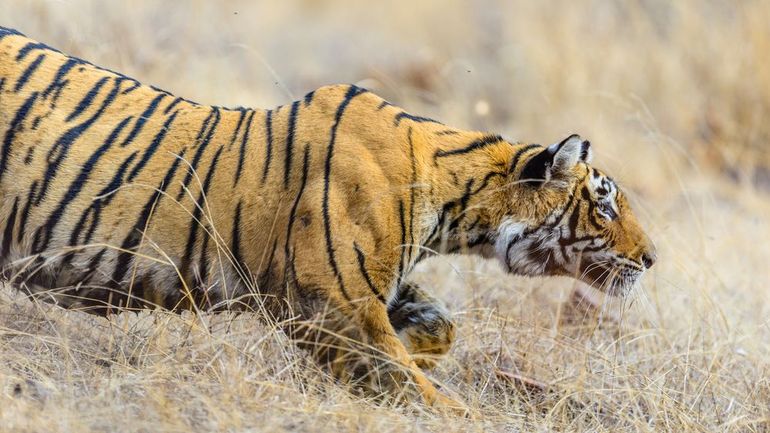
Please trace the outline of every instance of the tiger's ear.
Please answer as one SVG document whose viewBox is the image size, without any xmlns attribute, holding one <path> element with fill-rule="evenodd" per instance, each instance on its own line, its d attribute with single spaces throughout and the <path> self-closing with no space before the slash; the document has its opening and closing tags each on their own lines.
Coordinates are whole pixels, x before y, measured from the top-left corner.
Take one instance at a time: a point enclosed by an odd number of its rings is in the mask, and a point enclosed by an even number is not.
<svg viewBox="0 0 770 433">
<path fill-rule="evenodd" d="M 520 180 L 533 183 L 538 185 L 546 182 L 553 178 L 569 171 L 581 161 L 589 164 L 592 159 L 592 153 L 589 140 L 584 141 L 578 134 L 573 134 L 558 143 L 553 144 L 548 147 L 530 159 L 523 169 L 520 175 Z"/>
</svg>

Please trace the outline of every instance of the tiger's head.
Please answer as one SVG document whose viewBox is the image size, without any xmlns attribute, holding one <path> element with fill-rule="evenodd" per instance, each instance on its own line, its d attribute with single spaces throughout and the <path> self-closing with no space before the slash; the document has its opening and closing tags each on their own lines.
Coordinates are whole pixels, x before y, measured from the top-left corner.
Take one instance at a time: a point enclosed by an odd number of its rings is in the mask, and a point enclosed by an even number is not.
<svg viewBox="0 0 770 433">
<path fill-rule="evenodd" d="M 613 179 L 590 165 L 592 154 L 590 143 L 581 139 L 578 135 L 573 135 L 560 142 L 544 148 L 536 145 L 525 146 L 519 150 L 511 164 L 509 198 L 510 208 L 504 211 L 494 237 L 494 253 L 512 273 L 532 276 L 541 275 L 572 276 L 611 295 L 626 296 L 640 278 L 656 261 L 655 247 L 636 219 L 625 196 Z"/>
</svg>

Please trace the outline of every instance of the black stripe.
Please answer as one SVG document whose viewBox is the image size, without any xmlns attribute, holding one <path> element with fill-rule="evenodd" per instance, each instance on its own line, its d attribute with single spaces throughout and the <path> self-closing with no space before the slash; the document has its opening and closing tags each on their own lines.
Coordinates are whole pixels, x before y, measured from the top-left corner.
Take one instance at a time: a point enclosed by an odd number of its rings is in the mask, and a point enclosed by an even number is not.
<svg viewBox="0 0 770 433">
<path fill-rule="evenodd" d="M 272 156 L 272 146 L 273 142 L 272 125 L 272 110 L 268 110 L 266 114 L 266 121 L 265 119 L 266 127 L 266 157 L 263 171 L 262 180 L 263 185 L 266 179 L 269 169 Z"/>
<path fill-rule="evenodd" d="M 70 58 L 59 68 L 55 75 L 53 80 L 50 84 L 45 90 L 42 94 L 43 98 L 47 98 L 54 91 L 62 88 L 70 81 L 63 78 L 70 72 L 72 68 L 83 63 L 77 59 Z"/>
<path fill-rule="evenodd" d="M 195 172 L 203 154 L 207 147 L 210 143 L 212 138 L 221 119 L 221 114 L 218 107 L 213 107 L 212 110 L 214 114 L 214 121 L 207 133 L 203 141 L 199 143 L 197 150 L 191 162 L 191 166 L 188 170 L 183 182 L 182 187 L 175 199 L 180 200 L 184 194 Z"/>
<path fill-rule="evenodd" d="M 437 219 L 437 223 L 433 228 L 428 236 L 426 244 L 433 242 L 443 229 L 445 222 L 447 216 L 452 209 L 457 206 L 458 200 L 456 199 L 444 203 Z"/>
<path fill-rule="evenodd" d="M 208 256 L 207 252 L 209 239 L 211 235 L 207 233 L 203 238 L 201 249 L 200 258 L 200 262 L 198 266 L 200 274 L 199 273 L 200 284 L 206 299 L 208 299 L 208 297 L 206 289 L 208 285 Z M 210 307 L 210 301 L 209 304 Z"/>
<path fill-rule="evenodd" d="M 239 117 L 235 128 L 231 137 L 230 142 L 227 149 L 228 151 L 231 149 L 237 138 L 241 128 L 244 120 L 246 116 L 247 110 L 243 108 L 238 108 L 239 113 Z"/>
<path fill-rule="evenodd" d="M 32 123 L 31 128 L 33 130 L 37 130 L 41 121 L 43 120 L 43 118 L 48 116 L 49 114 L 50 116 L 50 112 L 44 116 L 38 115 L 35 117 Z"/>
<path fill-rule="evenodd" d="M 66 122 L 70 122 L 80 115 L 84 110 L 91 106 L 91 105 L 101 89 L 107 82 L 110 79 L 107 77 L 102 77 L 87 93 L 83 98 L 78 104 L 73 112 L 66 118 Z"/>
<path fill-rule="evenodd" d="M 541 147 L 543 147 L 538 144 L 530 144 L 524 146 L 517 150 L 515 154 L 509 167 L 509 173 L 513 173 L 516 169 L 519 161 L 524 154 L 525 153 L 530 150 Z"/>
<path fill-rule="evenodd" d="M 206 224 L 201 219 L 202 211 L 204 205 L 210 184 L 217 166 L 218 160 L 224 147 L 220 147 L 216 152 L 213 158 L 200 192 L 193 213 L 188 238 L 182 263 L 182 269 L 192 270 L 190 268 L 193 250 L 197 239 L 197 233 L 200 226 Z M 205 284 L 205 278 L 207 273 L 207 269 L 201 269 L 201 282 Z M 206 265 L 206 261 L 203 257 L 200 265 Z"/>
<path fill-rule="evenodd" d="M 473 230 L 478 224 L 480 221 L 480 216 L 476 216 L 472 223 L 469 224 L 466 229 L 469 232 Z"/>
<path fill-rule="evenodd" d="M 195 146 L 199 145 L 203 139 L 204 135 L 208 130 L 211 120 L 215 118 L 216 110 L 210 108 L 208 116 L 204 120 L 201 125 L 196 136 L 195 142 Z"/>
<path fill-rule="evenodd" d="M 460 223 L 465 216 L 464 213 L 467 208 L 468 203 L 471 198 L 487 188 L 491 179 L 495 177 L 504 177 L 505 173 L 493 171 L 486 174 L 477 188 L 473 190 L 472 186 L 476 180 L 470 178 L 467 182 L 464 194 L 458 199 L 455 202 L 460 208 L 455 218 L 449 224 L 448 229 L 452 230 L 458 227 Z M 465 230 L 471 230 L 469 228 Z"/>
<path fill-rule="evenodd" d="M 116 265 L 112 277 L 113 282 L 120 285 L 128 270 L 128 266 L 134 254 L 131 250 L 139 245 L 143 232 L 151 213 L 157 202 L 159 202 L 172 180 L 176 172 L 187 149 L 185 148 L 174 160 L 171 166 L 158 186 L 150 198 L 145 204 L 136 222 L 123 242 L 121 246 L 122 252 L 118 255 Z"/>
<path fill-rule="evenodd" d="M 460 132 L 456 130 L 443 130 L 435 133 L 435 135 L 441 136 L 448 135 L 456 135 Z"/>
<path fill-rule="evenodd" d="M 17 82 L 14 88 L 14 92 L 19 92 L 28 81 L 31 76 L 40 65 L 47 55 L 43 54 L 40 54 L 25 70 L 20 77 Z"/>
<path fill-rule="evenodd" d="M 430 123 L 443 124 L 440 122 L 430 118 L 419 116 L 412 115 L 408 113 L 404 112 L 400 112 L 395 116 L 394 123 L 395 127 L 399 125 L 402 119 L 406 118 L 417 123 L 423 123 L 427 122 Z"/>
<path fill-rule="evenodd" d="M 239 271 L 245 267 L 245 264 L 241 256 L 240 235 L 240 230 L 242 206 L 242 202 L 240 199 L 236 207 L 232 231 L 230 252 L 231 252 L 235 264 L 235 268 Z"/>
<path fill-rule="evenodd" d="M 296 282 L 295 256 L 290 247 L 293 227 L 296 217 L 296 213 L 306 185 L 309 168 L 310 144 L 306 143 L 304 150 L 302 173 L 302 177 L 300 187 L 291 208 L 288 224 L 284 249 L 286 263 L 284 269 L 284 282 Z"/>
<path fill-rule="evenodd" d="M 596 218 L 594 212 L 594 207 L 595 207 L 593 203 L 589 203 L 588 206 L 589 204 L 587 211 L 587 216 L 589 221 L 594 228 L 600 231 L 604 231 L 605 228 L 602 226 Z"/>
<path fill-rule="evenodd" d="M 167 133 L 168 133 L 179 111 L 175 111 L 168 118 L 153 139 L 149 146 L 147 147 L 139 161 L 129 174 L 127 181 L 132 181 L 144 167 L 160 146 Z"/>
<path fill-rule="evenodd" d="M 383 296 L 377 289 L 372 282 L 369 274 L 366 269 L 365 260 L 365 256 L 363 252 L 354 241 L 353 247 L 357 255 L 359 265 L 359 269 L 361 273 L 372 293 L 376 296 L 378 300 L 384 304 L 388 302 L 386 300 Z"/>
<path fill-rule="evenodd" d="M 470 198 L 479 193 L 487 187 L 491 179 L 498 176 L 505 176 L 505 173 L 493 171 L 486 174 L 478 187 L 474 190 L 473 186 L 475 179 L 471 178 L 466 181 L 465 190 L 462 196 L 456 199 L 450 200 L 443 205 L 436 224 L 428 236 L 426 243 L 430 243 L 444 225 L 447 217 L 454 209 L 459 207 L 459 211 L 447 228 L 451 230 L 459 226 L 459 224 L 464 216 L 463 213 L 466 208 Z"/>
<path fill-rule="evenodd" d="M 123 78 L 116 78 L 113 89 L 105 98 L 99 109 L 92 117 L 80 124 L 72 128 L 59 138 L 48 153 L 47 158 L 49 162 L 42 185 L 35 202 L 35 206 L 39 205 L 46 195 L 48 187 L 55 176 L 62 161 L 66 158 L 68 150 L 76 139 L 92 126 L 95 122 L 104 112 L 109 105 L 113 102 L 119 91 Z"/>
<path fill-rule="evenodd" d="M 580 250 L 581 253 L 591 252 L 595 252 L 605 250 L 609 248 L 609 246 L 605 244 L 604 245 L 590 246 L 588 246 Z"/>
<path fill-rule="evenodd" d="M 45 44 L 37 42 L 29 42 L 18 51 L 16 58 L 15 57 L 16 62 L 19 62 L 25 58 L 31 51 L 41 49 L 45 49 L 54 51 L 59 52 L 53 49 Z"/>
<path fill-rule="evenodd" d="M 132 130 L 119 146 L 124 147 L 131 143 L 139 133 L 140 133 L 148 119 L 153 115 L 157 108 L 161 100 L 168 95 L 160 94 L 155 97 L 144 111 L 137 119 Z"/>
<path fill-rule="evenodd" d="M 133 84 L 122 91 L 121 94 L 124 95 L 128 94 L 132 92 L 141 86 L 141 85 L 142 84 L 137 81 L 133 80 L 132 81 Z M 168 93 L 165 94 L 168 95 Z"/>
<path fill-rule="evenodd" d="M 568 201 L 566 205 L 562 210 L 560 214 L 554 219 L 553 223 L 548 225 L 548 227 L 555 227 L 559 225 L 566 214 L 570 209 L 575 198 L 574 190 L 570 195 Z"/>
<path fill-rule="evenodd" d="M 0 40 L 1 40 L 7 36 L 10 36 L 15 35 L 24 37 L 24 35 L 17 31 L 17 30 L 0 26 Z"/>
<path fill-rule="evenodd" d="M 239 151 L 239 156 L 237 168 L 235 173 L 234 178 L 233 186 L 236 186 L 240 179 L 242 171 L 245 158 L 246 148 L 247 144 L 248 144 L 252 121 L 256 113 L 257 112 L 252 110 L 246 123 L 245 131 L 244 131 Z"/>
<path fill-rule="evenodd" d="M 24 161 L 23 161 L 25 165 L 29 165 L 32 162 L 34 154 L 34 146 L 30 146 L 27 151 Z"/>
<path fill-rule="evenodd" d="M 305 107 L 309 106 L 312 102 L 314 95 L 315 91 L 310 91 L 312 92 L 307 93 L 304 98 L 304 103 Z"/>
<path fill-rule="evenodd" d="M 309 169 L 309 158 L 310 146 L 307 142 L 304 149 L 302 172 L 302 176 L 299 190 L 292 205 L 289 216 L 287 231 L 284 249 L 287 258 L 290 256 L 289 246 L 290 246 L 291 235 L 296 215 L 297 209 L 305 188 Z"/>
<path fill-rule="evenodd" d="M 80 234 L 89 218 L 91 218 L 91 223 L 82 242 L 83 244 L 87 244 L 91 239 L 95 230 L 99 224 L 102 209 L 110 203 L 114 199 L 117 194 L 117 190 L 123 182 L 123 176 L 138 154 L 138 151 L 135 151 L 122 162 L 117 171 L 109 183 L 100 191 L 94 196 L 96 197 L 89 207 L 82 214 L 78 222 L 70 235 L 69 245 L 73 246 L 77 245 Z"/>
<path fill-rule="evenodd" d="M 466 154 L 485 147 L 503 141 L 502 137 L 498 135 L 486 135 L 472 142 L 465 147 L 458 149 L 454 149 L 446 151 L 442 150 L 436 151 L 434 154 L 434 163 L 437 158 L 457 155 Z"/>
<path fill-rule="evenodd" d="M 17 61 L 22 60 L 30 52 L 37 49 L 42 49 L 51 51 L 65 55 L 60 51 L 45 44 L 37 42 L 31 42 L 21 49 L 17 55 Z M 65 56 L 80 64 L 88 65 L 98 70 L 110 73 L 123 80 L 129 81 L 135 84 L 139 84 L 138 81 L 123 74 L 103 67 L 98 66 L 84 60 L 71 56 Z M 152 87 L 154 90 L 169 94 L 168 92 Z M 133 88 L 127 90 L 133 90 Z"/>
<path fill-rule="evenodd" d="M 38 92 L 33 92 L 16 112 L 13 119 L 9 125 L 4 138 L 2 150 L 0 152 L 0 178 L 1 180 L 6 170 L 13 143 L 17 133 L 22 129 L 22 123 L 28 115 L 39 94 Z"/>
<path fill-rule="evenodd" d="M 385 100 L 384 100 L 378 105 L 377 110 L 381 110 L 388 106 L 389 106 L 393 105 L 389 102 Z"/>
<path fill-rule="evenodd" d="M 171 93 L 165 90 L 160 88 L 153 85 L 150 85 L 149 88 L 157 92 L 160 92 L 165 94 L 169 96 L 173 96 Z"/>
<path fill-rule="evenodd" d="M 587 219 L 596 229 L 600 231 L 604 230 L 604 227 L 599 223 L 594 214 L 595 205 L 591 197 L 587 187 L 584 185 L 581 190 L 581 194 L 583 199 L 587 204 L 586 215 Z"/>
<path fill-rule="evenodd" d="M 25 232 L 25 228 L 27 220 L 31 212 L 31 207 L 33 203 L 35 194 L 37 193 L 39 182 L 36 180 L 32 182 L 27 197 L 27 202 L 21 214 L 17 236 L 17 242 L 21 243 L 23 239 Z"/>
<path fill-rule="evenodd" d="M 87 283 L 91 281 L 103 256 L 104 256 L 107 251 L 107 248 L 101 248 L 98 253 L 94 255 L 90 258 L 85 270 L 84 274 L 83 281 Z M 64 263 L 69 264 L 74 257 L 75 253 L 69 253 L 65 258 L 62 266 L 66 266 Z"/>
<path fill-rule="evenodd" d="M 471 192 L 470 196 L 476 195 L 488 186 L 490 180 L 495 177 L 505 177 L 505 173 L 493 171 L 486 174 L 478 188 Z"/>
<path fill-rule="evenodd" d="M 322 210 L 327 253 L 329 262 L 333 272 L 336 277 L 341 291 L 343 295 L 347 300 L 351 299 L 345 288 L 344 283 L 336 262 L 335 253 L 332 240 L 331 227 L 331 223 L 329 213 L 329 192 L 331 175 L 332 161 L 337 132 L 340 122 L 345 111 L 351 100 L 366 91 L 355 86 L 350 86 L 343 100 L 338 107 L 335 116 L 335 121 L 331 128 L 330 135 L 330 141 L 328 147 L 324 170 L 324 186 L 322 206 Z"/>
<path fill-rule="evenodd" d="M 285 284 L 292 284 L 297 286 L 297 278 L 296 265 L 295 261 L 296 257 L 293 250 L 290 250 L 290 254 L 285 257 Z"/>
<path fill-rule="evenodd" d="M 185 99 L 181 97 L 176 97 L 163 111 L 164 114 L 168 114 L 175 107 L 181 102 Z"/>
<path fill-rule="evenodd" d="M 576 185 L 572 190 L 566 205 L 562 210 L 558 217 L 555 218 L 553 223 L 548 227 L 554 227 L 558 225 L 561 221 L 566 213 L 568 212 L 574 201 L 577 196 L 578 190 L 585 180 L 584 176 Z"/>
<path fill-rule="evenodd" d="M 559 239 L 559 250 L 561 253 L 563 262 L 569 262 L 570 257 L 568 252 L 567 250 L 567 246 L 563 241 L 562 243 L 562 239 Z"/>
<path fill-rule="evenodd" d="M 292 105 L 288 120 L 288 128 L 286 144 L 285 162 L 284 179 L 284 188 L 288 188 L 293 154 L 294 137 L 296 125 L 296 119 L 299 106 L 299 101 L 295 101 Z"/>
<path fill-rule="evenodd" d="M 67 207 L 79 194 L 88 181 L 89 176 L 93 171 L 95 165 L 108 149 L 110 148 L 132 117 L 127 117 L 116 126 L 105 141 L 91 156 L 82 167 L 77 177 L 71 184 L 66 193 L 53 212 L 49 216 L 45 225 L 37 230 L 32 245 L 32 251 L 34 255 L 45 250 L 48 246 L 54 229 L 61 219 Z"/>
<path fill-rule="evenodd" d="M 406 228 L 404 206 L 403 200 L 399 200 L 399 219 L 401 234 L 400 255 L 398 273 L 398 285 L 400 285 L 402 280 L 404 276 L 405 263 L 406 239 Z"/>
<path fill-rule="evenodd" d="M 579 223 L 580 207 L 575 207 L 572 212 L 568 221 L 568 226 L 570 230 L 570 239 L 566 239 L 568 240 L 577 238 L 577 228 Z"/>
<path fill-rule="evenodd" d="M 473 191 L 472 187 L 476 180 L 472 178 L 466 182 L 465 191 L 461 197 L 456 201 L 459 206 L 459 210 L 456 217 L 451 221 L 448 227 L 450 231 L 458 227 L 460 223 L 465 216 L 464 214 L 471 196 L 473 195 Z M 484 187 L 482 186 L 476 191 L 479 191 Z"/>
<path fill-rule="evenodd" d="M 7 219 L 7 221 L 3 236 L 2 247 L 0 250 L 0 260 L 4 261 L 7 260 L 9 254 L 13 236 L 13 230 L 16 220 L 18 209 L 18 195 L 14 200 L 14 202 L 11 211 Z"/>
<path fill-rule="evenodd" d="M 260 272 L 257 280 L 258 288 L 263 288 L 268 285 L 268 281 L 266 279 L 270 273 L 271 265 L 274 259 L 276 248 L 277 250 L 277 242 L 278 240 L 276 236 L 273 242 L 272 248 L 270 253 L 267 259 L 265 270 Z"/>
</svg>

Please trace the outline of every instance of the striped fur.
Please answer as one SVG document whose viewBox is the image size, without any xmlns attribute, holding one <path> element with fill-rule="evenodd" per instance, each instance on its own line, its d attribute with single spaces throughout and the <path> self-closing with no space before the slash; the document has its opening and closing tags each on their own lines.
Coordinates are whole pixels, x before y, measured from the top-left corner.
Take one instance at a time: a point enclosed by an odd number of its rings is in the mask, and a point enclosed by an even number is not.
<svg viewBox="0 0 770 433">
<path fill-rule="evenodd" d="M 100 314 L 135 308 L 199 309 L 262 308 L 279 319 L 289 319 L 287 331 L 326 362 L 337 375 L 401 395 L 408 387 L 432 404 L 454 408 L 463 406 L 436 391 L 399 338 L 399 334 L 413 353 L 446 354 L 455 331 L 447 313 L 434 299 L 404 279 L 417 262 L 433 251 L 478 252 L 498 257 L 512 272 L 530 275 L 573 275 L 618 294 L 625 292 L 654 260 L 654 249 L 638 225 L 616 183 L 589 164 L 590 146 L 575 135 L 551 147 L 508 142 L 498 135 L 459 130 L 405 111 L 354 85 L 325 86 L 290 104 L 270 110 L 203 106 L 59 52 L 9 29 L 0 28 L 0 248 L 5 278 L 37 297 Z M 367 363 L 353 356 L 349 341 L 365 342 L 371 350 Z M 353 338 L 327 346 L 324 328 Z"/>
</svg>

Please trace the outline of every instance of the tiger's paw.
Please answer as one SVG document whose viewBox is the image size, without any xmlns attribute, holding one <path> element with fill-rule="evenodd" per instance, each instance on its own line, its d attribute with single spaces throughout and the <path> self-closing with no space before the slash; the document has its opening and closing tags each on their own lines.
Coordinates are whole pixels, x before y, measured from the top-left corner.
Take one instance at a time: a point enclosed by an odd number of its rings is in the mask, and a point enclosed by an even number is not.
<svg viewBox="0 0 770 433">
<path fill-rule="evenodd" d="M 433 401 L 430 404 L 431 408 L 442 414 L 461 417 L 470 418 L 472 414 L 470 408 L 465 404 L 453 398 L 439 392 L 434 397 Z"/>
<path fill-rule="evenodd" d="M 441 302 L 429 295 L 417 285 L 412 283 L 405 283 L 399 290 L 397 297 L 388 309 L 389 318 L 394 328 L 415 362 L 420 368 L 427 369 L 434 368 L 440 360 L 448 353 L 455 338 L 456 328 L 447 310 Z"/>
</svg>

